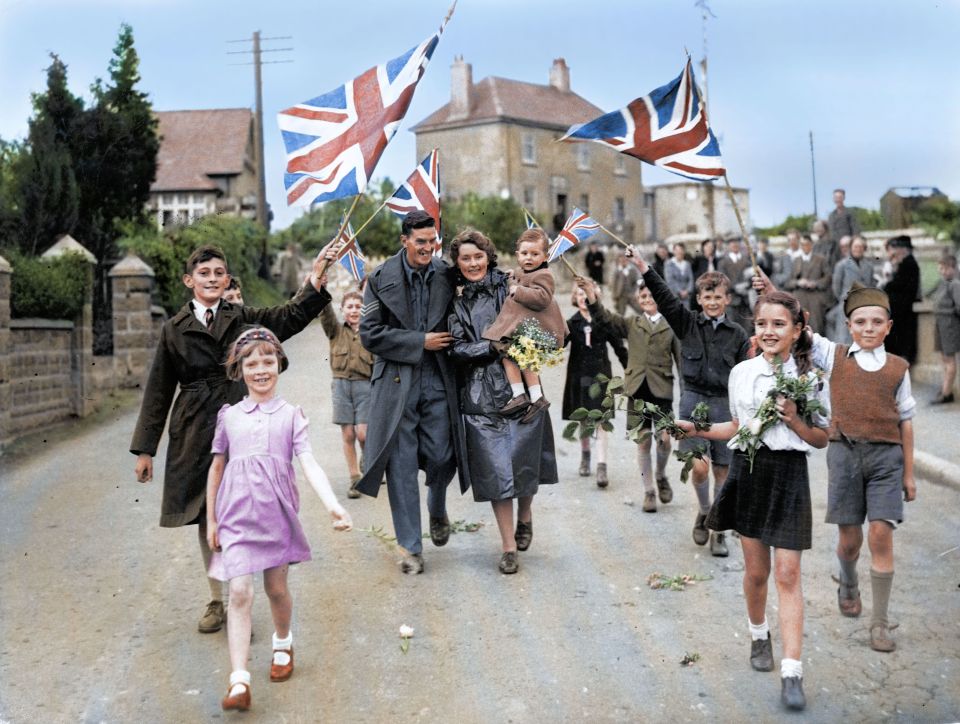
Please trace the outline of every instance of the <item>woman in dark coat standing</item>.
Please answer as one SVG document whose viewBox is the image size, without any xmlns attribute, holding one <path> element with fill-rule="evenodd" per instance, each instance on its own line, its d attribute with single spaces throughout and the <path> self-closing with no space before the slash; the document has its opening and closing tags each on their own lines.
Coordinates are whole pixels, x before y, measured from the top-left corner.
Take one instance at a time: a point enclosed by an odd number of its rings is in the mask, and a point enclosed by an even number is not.
<svg viewBox="0 0 960 724">
<path fill-rule="evenodd" d="M 562 419 L 569 420 L 574 410 L 581 407 L 588 409 L 601 409 L 602 395 L 593 399 L 589 394 L 589 389 L 598 374 L 612 376 L 612 369 L 606 346 L 611 346 L 622 365 L 626 365 L 627 351 L 621 339 L 610 334 L 608 329 L 593 322 L 588 308 L 586 295 L 581 287 L 575 287 L 571 299 L 577 310 L 567 321 L 569 333 L 565 344 L 569 344 L 570 349 L 562 408 Z M 597 475 L 596 480 L 598 487 L 605 488 L 608 484 L 606 460 L 607 431 L 597 430 Z M 585 477 L 590 475 L 590 437 L 581 439 L 581 460 L 579 474 Z M 593 285 L 599 297 L 600 287 Z"/>
<path fill-rule="evenodd" d="M 914 303 L 920 299 L 920 269 L 913 255 L 911 238 L 905 234 L 891 239 L 886 244 L 888 256 L 893 266 L 893 275 L 883 287 L 889 298 L 893 325 L 884 345 L 887 352 L 903 357 L 912 365 L 916 361 L 917 351 L 917 332 L 918 324 L 917 315 L 913 308 Z"/>
<path fill-rule="evenodd" d="M 507 293 L 507 276 L 496 267 L 496 253 L 492 242 L 479 231 L 467 230 L 453 238 L 450 250 L 451 258 L 459 272 L 462 291 L 456 299 L 449 320 L 449 330 L 455 340 L 449 351 L 456 367 L 461 421 L 458 432 L 464 459 L 461 474 L 461 489 L 471 488 L 475 501 L 491 503 L 501 537 L 503 551 L 498 567 L 505 575 L 518 571 L 517 551 L 526 551 L 532 540 L 532 502 L 539 485 L 558 482 L 553 432 L 549 415 L 538 415 L 528 425 L 502 416 L 499 411 L 513 396 L 498 354 L 482 334 L 497 318 Z M 517 499 L 517 521 L 515 530 L 513 499 Z"/>
</svg>

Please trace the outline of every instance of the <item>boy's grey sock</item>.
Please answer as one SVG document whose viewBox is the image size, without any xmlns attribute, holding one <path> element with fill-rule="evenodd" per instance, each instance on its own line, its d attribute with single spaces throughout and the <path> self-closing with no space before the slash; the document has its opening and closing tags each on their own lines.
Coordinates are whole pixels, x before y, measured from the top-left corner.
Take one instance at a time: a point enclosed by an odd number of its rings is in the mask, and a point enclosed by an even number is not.
<svg viewBox="0 0 960 724">
<path fill-rule="evenodd" d="M 838 555 L 839 573 L 840 583 L 848 589 L 853 590 L 858 588 L 858 576 L 856 568 L 859 556 L 851 560 L 846 560 Z"/>
<path fill-rule="evenodd" d="M 710 509 L 710 487 L 709 476 L 707 479 L 701 482 L 694 482 L 693 484 L 698 500 L 701 515 L 702 514 L 707 514 Z"/>
<path fill-rule="evenodd" d="M 888 626 L 888 606 L 892 587 L 892 583 L 894 572 L 879 572 L 871 568 L 870 574 L 871 580 L 873 610 L 871 624 L 881 623 Z"/>
</svg>

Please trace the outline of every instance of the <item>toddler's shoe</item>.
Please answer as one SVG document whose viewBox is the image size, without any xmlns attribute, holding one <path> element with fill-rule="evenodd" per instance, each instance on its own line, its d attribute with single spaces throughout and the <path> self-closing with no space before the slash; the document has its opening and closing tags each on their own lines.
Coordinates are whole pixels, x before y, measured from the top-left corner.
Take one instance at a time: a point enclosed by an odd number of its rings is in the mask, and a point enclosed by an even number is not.
<svg viewBox="0 0 960 724">
<path fill-rule="evenodd" d="M 500 409 L 500 414 L 507 416 L 518 414 L 526 410 L 531 405 L 529 396 L 525 393 L 514 397 Z"/>
<path fill-rule="evenodd" d="M 249 709 L 251 705 L 251 696 L 249 684 L 239 683 L 230 687 L 227 694 L 222 700 L 221 704 L 222 710 L 226 711 L 230 710 L 245 711 Z M 237 687 L 243 687 L 242 691 L 234 695 L 230 693 Z"/>
<path fill-rule="evenodd" d="M 223 601 L 213 600 L 208 603 L 204 613 L 198 624 L 198 631 L 202 633 L 213 633 L 219 631 L 224 625 L 226 621 L 226 614 Z"/>
<path fill-rule="evenodd" d="M 292 675 L 294 667 L 294 653 L 292 645 L 289 650 L 283 649 L 274 649 L 270 671 L 270 678 L 271 682 L 282 682 L 288 680 Z"/>
<path fill-rule="evenodd" d="M 520 419 L 520 424 L 527 424 L 533 421 L 540 412 L 542 410 L 544 410 L 550 406 L 550 402 L 545 397 L 541 397 L 537 401 L 530 404 L 525 413 Z"/>
</svg>

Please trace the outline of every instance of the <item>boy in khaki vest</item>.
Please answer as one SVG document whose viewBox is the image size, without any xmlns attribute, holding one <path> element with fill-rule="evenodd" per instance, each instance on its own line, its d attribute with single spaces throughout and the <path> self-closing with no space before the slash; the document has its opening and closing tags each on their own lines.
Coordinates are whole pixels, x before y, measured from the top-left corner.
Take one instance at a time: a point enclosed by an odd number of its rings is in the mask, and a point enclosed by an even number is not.
<svg viewBox="0 0 960 724">
<path fill-rule="evenodd" d="M 839 525 L 838 559 L 839 571 L 838 605 L 842 616 L 859 617 L 862 608 L 856 567 L 863 541 L 862 522 L 868 520 L 868 544 L 871 555 L 871 581 L 873 609 L 870 628 L 872 649 L 884 652 L 894 651 L 887 612 L 894 570 L 893 531 L 903 519 L 903 502 L 916 499 L 916 487 L 913 474 L 913 419 L 916 404 L 911 391 L 908 362 L 885 351 L 884 340 L 892 328 L 889 299 L 884 291 L 855 284 L 844 301 L 844 311 L 853 342 L 850 346 L 836 344 L 815 333 L 812 355 L 815 364 L 830 373 L 832 421 L 827 458 L 829 474 L 828 500 L 826 522 Z"/>
</svg>

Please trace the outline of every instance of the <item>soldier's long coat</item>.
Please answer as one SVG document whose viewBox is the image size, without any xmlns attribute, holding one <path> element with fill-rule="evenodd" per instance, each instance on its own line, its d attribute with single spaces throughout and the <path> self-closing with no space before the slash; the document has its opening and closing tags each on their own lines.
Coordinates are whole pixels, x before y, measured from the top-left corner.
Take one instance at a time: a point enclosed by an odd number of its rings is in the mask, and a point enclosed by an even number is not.
<svg viewBox="0 0 960 724">
<path fill-rule="evenodd" d="M 189 304 L 184 305 L 175 316 L 164 323 L 144 393 L 139 417 L 133 435 L 130 452 L 155 456 L 171 404 L 179 387 L 170 418 L 160 525 L 165 528 L 197 523 L 205 502 L 207 475 L 212 458 L 211 450 L 218 410 L 225 404 L 236 404 L 247 392 L 243 382 L 230 382 L 225 375 L 224 361 L 229 346 L 246 326 L 258 324 L 267 327 L 282 341 L 304 329 L 332 299 L 325 289 L 319 292 L 307 283 L 291 301 L 281 306 L 261 309 L 235 305 L 222 301 L 210 331 L 196 318 Z"/>
<path fill-rule="evenodd" d="M 412 390 L 413 369 L 423 362 L 425 333 L 414 329 L 414 315 L 401 258 L 402 249 L 368 276 L 360 327 L 361 343 L 375 356 L 371 378 L 370 416 L 364 450 L 365 468 L 363 478 L 354 486 L 362 493 L 376 497 L 387 465 L 390 450 L 398 431 L 407 399 Z M 431 262 L 434 272 L 430 287 L 426 332 L 448 332 L 448 316 L 455 289 L 453 271 L 444 261 L 434 258 Z M 455 379 L 448 353 L 443 351 L 435 353 L 444 386 L 458 470 L 461 458 L 457 436 L 458 415 Z"/>
</svg>

